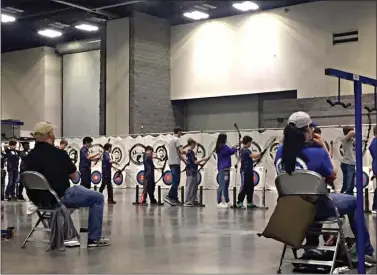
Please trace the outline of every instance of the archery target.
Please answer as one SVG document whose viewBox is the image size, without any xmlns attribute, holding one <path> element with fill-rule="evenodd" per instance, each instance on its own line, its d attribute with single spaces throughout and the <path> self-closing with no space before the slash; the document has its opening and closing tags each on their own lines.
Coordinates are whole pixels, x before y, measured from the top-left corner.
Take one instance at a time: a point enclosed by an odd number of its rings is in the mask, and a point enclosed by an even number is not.
<svg viewBox="0 0 377 275">
<path fill-rule="evenodd" d="M 167 149 L 166 148 L 164 144 L 163 145 L 159 145 L 156 147 L 154 147 L 154 150 L 157 157 L 157 159 L 155 158 L 154 157 L 153 161 L 156 169 L 157 168 L 162 168 L 166 162 L 168 155 Z"/>
<path fill-rule="evenodd" d="M 362 177 L 362 184 L 363 188 L 366 188 L 368 186 L 370 179 L 368 173 L 367 173 L 364 171 L 363 170 Z M 354 185 L 356 189 L 356 175 L 355 173 L 354 180 Z"/>
<path fill-rule="evenodd" d="M 114 184 L 119 186 L 123 184 L 124 179 L 123 177 L 123 173 L 119 173 L 115 174 L 114 172 L 113 179 Z"/>
<path fill-rule="evenodd" d="M 89 154 L 94 154 L 98 153 L 102 155 L 104 151 L 104 148 L 102 144 L 96 143 L 97 144 L 93 144 L 89 149 Z"/>
<path fill-rule="evenodd" d="M 96 185 L 100 183 L 102 179 L 102 174 L 98 171 L 93 171 L 91 175 L 91 180 L 94 185 Z"/>
<path fill-rule="evenodd" d="M 165 185 L 170 186 L 172 183 L 172 174 L 170 170 L 166 170 L 168 171 L 163 172 L 162 180 Z"/>
<path fill-rule="evenodd" d="M 129 157 L 132 163 L 133 163 L 136 165 L 142 165 L 143 163 L 143 156 L 145 152 L 145 147 L 143 144 L 137 143 L 132 146 L 129 153 Z"/>
<path fill-rule="evenodd" d="M 205 158 L 206 154 L 206 151 L 203 145 L 199 143 L 197 143 L 194 149 L 195 154 L 198 159 L 200 159 Z M 188 149 L 188 144 L 187 144 L 183 147 L 184 151 L 187 147 Z"/>
<path fill-rule="evenodd" d="M 253 173 L 253 178 L 254 186 L 257 186 L 260 182 L 260 176 L 258 172 L 254 170 Z"/>
<path fill-rule="evenodd" d="M 77 180 L 72 180 L 71 178 L 71 182 L 74 184 L 79 184 L 80 182 L 81 176 L 80 172 L 77 171 L 78 175 L 78 176 Z"/>
<path fill-rule="evenodd" d="M 69 157 L 73 163 L 74 164 L 76 165 L 78 162 L 79 154 L 80 150 L 80 146 L 78 144 L 74 143 L 71 144 L 70 144 L 66 147 L 66 151 Z"/>
<path fill-rule="evenodd" d="M 136 180 L 139 185 L 143 185 L 144 179 L 144 170 L 142 170 L 138 172 L 136 176 Z"/>
<path fill-rule="evenodd" d="M 268 144 L 271 139 L 276 138 L 275 142 L 271 145 L 267 152 L 268 156 L 268 162 L 271 164 L 273 164 L 275 160 L 277 151 L 281 143 L 281 137 L 277 136 L 273 136 L 268 139 L 267 140 L 266 144 Z"/>
</svg>

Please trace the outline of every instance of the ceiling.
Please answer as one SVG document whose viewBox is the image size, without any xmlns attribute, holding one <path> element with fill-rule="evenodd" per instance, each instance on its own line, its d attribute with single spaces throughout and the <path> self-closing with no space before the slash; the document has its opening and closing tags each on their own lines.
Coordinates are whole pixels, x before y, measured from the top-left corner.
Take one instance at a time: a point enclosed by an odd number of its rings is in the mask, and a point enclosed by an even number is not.
<svg viewBox="0 0 377 275">
<path fill-rule="evenodd" d="M 100 32 L 88 32 L 77 30 L 72 26 L 78 23 L 83 22 L 95 24 L 101 28 L 106 20 L 129 16 L 132 11 L 138 11 L 162 18 L 168 19 L 172 25 L 181 24 L 192 22 L 181 15 L 185 12 L 191 11 L 199 6 L 203 10 L 203 4 L 207 4 L 211 6 L 207 11 L 211 18 L 225 17 L 242 13 L 233 8 L 231 4 L 237 1 L 182 1 L 160 0 L 146 0 L 142 1 L 130 0 L 23 0 L 2 0 L 1 3 L 2 12 L 16 17 L 18 21 L 11 23 L 2 23 L 1 30 L 1 40 L 2 52 L 6 52 L 42 46 L 47 46 L 54 47 L 58 43 L 91 38 L 96 38 L 100 36 Z M 310 2 L 314 2 L 317 0 L 282 0 L 278 1 L 254 1 L 259 5 L 261 10 L 265 10 Z M 59 23 L 54 28 L 63 32 L 62 36 L 54 39 L 38 36 L 37 31 L 43 28 L 50 27 L 55 23 Z"/>
</svg>

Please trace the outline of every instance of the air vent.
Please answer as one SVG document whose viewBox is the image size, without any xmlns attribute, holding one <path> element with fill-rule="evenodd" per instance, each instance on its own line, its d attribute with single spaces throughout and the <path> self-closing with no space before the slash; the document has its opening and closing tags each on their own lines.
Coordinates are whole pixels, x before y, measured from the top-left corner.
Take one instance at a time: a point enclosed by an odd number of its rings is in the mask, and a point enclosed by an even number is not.
<svg viewBox="0 0 377 275">
<path fill-rule="evenodd" d="M 65 28 L 69 27 L 69 25 L 61 23 L 62 22 L 56 22 L 49 24 L 49 25 L 53 27 L 62 29 Z"/>
<path fill-rule="evenodd" d="M 350 31 L 333 33 L 333 45 L 345 43 L 351 42 L 355 42 L 359 41 L 358 30 L 352 30 L 354 31 Z"/>
<path fill-rule="evenodd" d="M 92 17 L 87 19 L 88 21 L 97 22 L 104 22 L 108 20 L 105 19 L 96 17 Z"/>
<path fill-rule="evenodd" d="M 5 7 L 7 8 L 3 8 L 2 11 L 3 12 L 12 14 L 16 14 L 24 12 L 23 10 L 18 9 L 11 7 Z"/>
</svg>

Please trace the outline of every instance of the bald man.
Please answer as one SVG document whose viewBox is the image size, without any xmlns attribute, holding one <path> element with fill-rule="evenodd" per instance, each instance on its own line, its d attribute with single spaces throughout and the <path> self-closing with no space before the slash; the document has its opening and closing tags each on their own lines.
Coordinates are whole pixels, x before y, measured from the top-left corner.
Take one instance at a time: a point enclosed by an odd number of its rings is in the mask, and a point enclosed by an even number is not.
<svg viewBox="0 0 377 275">
<path fill-rule="evenodd" d="M 83 186 L 75 185 L 71 187 L 69 180 L 77 180 L 79 176 L 76 167 L 71 161 L 67 153 L 54 146 L 55 137 L 54 132 L 56 126 L 47 122 L 40 122 L 35 125 L 33 135 L 36 142 L 34 149 L 32 149 L 25 160 L 25 170 L 38 172 L 45 176 L 51 187 L 58 195 L 65 206 L 69 208 L 82 207 L 89 207 L 88 238 L 88 247 L 95 247 L 106 246 L 110 244 L 109 240 L 102 237 L 102 224 L 103 216 L 104 198 L 101 193 L 87 189 Z M 43 201 L 43 195 L 37 190 L 26 190 L 31 201 L 38 205 L 38 201 Z"/>
</svg>

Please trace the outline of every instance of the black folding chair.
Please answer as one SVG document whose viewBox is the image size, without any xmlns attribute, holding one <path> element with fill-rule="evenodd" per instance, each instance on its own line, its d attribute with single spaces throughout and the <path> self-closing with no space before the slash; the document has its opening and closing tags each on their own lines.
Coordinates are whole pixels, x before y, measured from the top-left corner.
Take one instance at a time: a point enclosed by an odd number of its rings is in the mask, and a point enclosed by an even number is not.
<svg viewBox="0 0 377 275">
<path fill-rule="evenodd" d="M 297 250 L 284 244 L 279 266 L 278 273 L 280 273 L 282 264 L 287 263 L 307 265 L 326 266 L 330 266 L 330 274 L 334 271 L 335 265 L 338 253 L 340 247 L 343 247 L 347 255 L 348 266 L 352 269 L 352 262 L 348 247 L 347 246 L 343 228 L 344 219 L 340 216 L 337 208 L 333 203 L 328 191 L 327 186 L 322 177 L 318 174 L 314 172 L 305 170 L 299 170 L 290 175 L 285 173 L 277 176 L 275 182 L 279 197 L 288 196 L 302 196 L 308 199 L 315 201 L 318 199 L 323 199 L 328 200 L 335 211 L 335 216 L 324 221 L 315 221 L 315 223 L 323 225 L 322 229 L 314 228 L 310 228 L 308 233 L 313 233 L 317 235 L 335 235 L 337 238 L 335 246 L 310 246 L 302 245 L 300 249 L 316 249 L 320 251 L 334 251 L 332 261 L 326 261 L 302 259 L 297 259 Z M 295 259 L 284 259 L 287 248 L 291 248 Z M 335 225 L 335 227 L 330 228 L 329 225 Z M 287 209 L 288 213 L 291 210 Z"/>
</svg>

